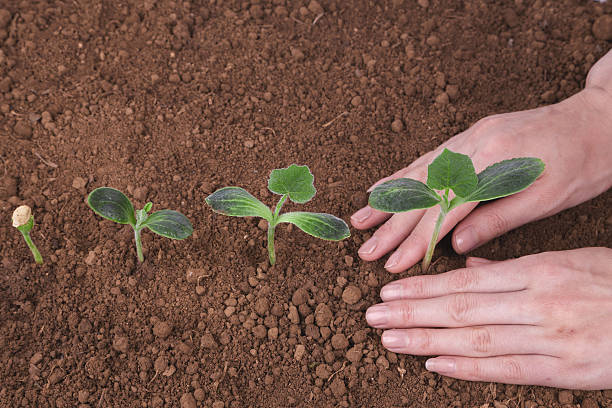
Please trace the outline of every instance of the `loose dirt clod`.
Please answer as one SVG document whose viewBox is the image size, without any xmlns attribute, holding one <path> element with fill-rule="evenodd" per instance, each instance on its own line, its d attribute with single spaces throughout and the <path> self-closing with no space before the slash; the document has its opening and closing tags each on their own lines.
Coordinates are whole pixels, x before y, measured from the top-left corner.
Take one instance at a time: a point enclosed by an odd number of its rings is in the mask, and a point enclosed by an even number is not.
<svg viewBox="0 0 612 408">
<path fill-rule="evenodd" d="M 592 31 L 594 36 L 598 39 L 607 41 L 612 40 L 612 15 L 608 14 L 604 14 L 596 19 L 592 27 Z"/>
<path fill-rule="evenodd" d="M 361 290 L 360 288 L 354 285 L 348 285 L 344 290 L 342 294 L 342 300 L 346 303 L 350 305 L 352 305 L 356 303 L 360 300 L 362 295 Z"/>
<path fill-rule="evenodd" d="M 154 325 L 153 330 L 154 335 L 160 338 L 164 339 L 169 336 L 172 330 L 171 326 L 168 322 L 164 321 L 159 322 Z"/>
</svg>

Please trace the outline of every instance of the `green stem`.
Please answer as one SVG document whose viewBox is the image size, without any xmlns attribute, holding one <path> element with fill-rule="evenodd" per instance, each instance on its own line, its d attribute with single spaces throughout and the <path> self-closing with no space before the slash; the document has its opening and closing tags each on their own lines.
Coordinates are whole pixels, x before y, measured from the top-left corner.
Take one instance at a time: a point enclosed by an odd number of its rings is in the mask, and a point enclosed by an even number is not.
<svg viewBox="0 0 612 408">
<path fill-rule="evenodd" d="M 280 212 L 280 211 L 288 196 L 289 195 L 285 194 L 280 199 L 276 206 L 272 219 L 268 221 L 268 249 L 270 264 L 274 266 L 276 259 L 275 255 L 274 242 L 274 235 L 275 229 Z"/>
<path fill-rule="evenodd" d="M 444 209 L 441 208 L 440 213 L 436 222 L 431 240 L 428 246 L 427 251 L 424 258 L 422 262 L 422 273 L 425 273 L 428 269 L 430 265 L 433 254 L 437 243 L 440 230 L 444 219 L 447 213 Z"/>
<path fill-rule="evenodd" d="M 37 264 L 43 264 L 43 259 L 39 251 L 36 246 L 33 242 L 30 236 L 29 232 L 23 232 L 22 230 L 22 235 L 23 235 L 27 245 L 31 251 Z"/>
<path fill-rule="evenodd" d="M 142 251 L 141 234 L 141 230 L 139 229 L 134 229 L 134 233 L 136 245 L 138 261 L 142 263 L 144 259 Z"/>
<path fill-rule="evenodd" d="M 268 249 L 270 264 L 274 266 L 276 259 L 275 257 L 274 240 L 275 225 L 269 223 L 268 226 Z"/>
<path fill-rule="evenodd" d="M 280 211 L 287 198 L 287 194 L 283 195 L 277 204 L 273 215 L 275 221 L 278 218 Z"/>
</svg>

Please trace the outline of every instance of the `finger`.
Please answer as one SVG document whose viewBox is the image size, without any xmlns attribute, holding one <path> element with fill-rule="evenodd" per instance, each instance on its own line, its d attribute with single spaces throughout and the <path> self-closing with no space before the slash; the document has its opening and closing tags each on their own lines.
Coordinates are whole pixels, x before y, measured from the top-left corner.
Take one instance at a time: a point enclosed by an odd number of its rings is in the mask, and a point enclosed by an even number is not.
<svg viewBox="0 0 612 408">
<path fill-rule="evenodd" d="M 427 210 L 417 225 L 407 238 L 389 258 L 384 267 L 390 272 L 395 273 L 401 272 L 411 267 L 424 257 L 430 240 L 431 240 L 440 209 L 435 207 Z M 437 241 L 441 240 L 448 232 L 476 206 L 476 203 L 469 203 L 458 207 L 447 214 L 442 225 Z"/>
<path fill-rule="evenodd" d="M 477 266 L 493 264 L 498 262 L 500 261 L 490 260 L 485 258 L 475 257 L 468 257 L 466 260 L 466 267 L 473 267 Z"/>
<path fill-rule="evenodd" d="M 441 356 L 426 361 L 426 368 L 430 371 L 459 379 L 473 381 L 497 382 L 509 384 L 522 384 L 565 387 L 573 388 L 577 385 L 559 383 L 560 378 L 564 378 L 562 360 L 556 357 L 541 355 L 509 355 L 503 356 L 480 358 Z"/>
<path fill-rule="evenodd" d="M 465 253 L 515 228 L 545 216 L 549 213 L 553 213 L 552 209 L 541 209 L 537 203 L 556 202 L 539 189 L 529 189 L 508 198 L 504 198 L 477 208 L 458 225 L 454 232 L 452 241 L 454 249 L 459 253 Z"/>
<path fill-rule="evenodd" d="M 525 293 L 521 291 L 506 293 L 460 293 L 435 298 L 423 299 L 398 300 L 379 304 L 370 307 L 366 312 L 367 323 L 374 328 L 395 328 L 434 327 L 462 327 L 480 325 L 500 324 L 533 325 L 538 323 L 535 314 L 530 312 L 525 306 L 528 302 Z"/>
<path fill-rule="evenodd" d="M 514 292 L 526 289 L 528 285 L 528 278 L 525 271 L 515 262 L 514 266 L 508 261 L 474 267 L 464 268 L 436 275 L 421 275 L 397 280 L 386 285 L 381 289 L 380 298 L 385 302 L 403 299 L 420 299 L 431 298 L 460 293 L 474 292 L 489 293 Z"/>
<path fill-rule="evenodd" d="M 395 329 L 385 331 L 382 335 L 382 345 L 391 352 L 415 355 L 449 355 L 469 357 L 484 357 L 514 354 L 544 354 L 549 355 L 551 351 L 551 345 L 540 327 L 524 325 L 490 325 L 448 329 Z"/>
<path fill-rule="evenodd" d="M 375 232 L 371 238 L 362 245 L 358 251 L 359 256 L 366 261 L 372 261 L 378 259 L 391 250 L 397 247 L 411 232 L 424 213 L 423 209 L 418 211 L 414 211 L 395 214 L 380 227 Z"/>
<path fill-rule="evenodd" d="M 392 214 L 379 211 L 373 209 L 369 206 L 365 206 L 353 214 L 350 219 L 352 225 L 356 228 L 361 230 L 368 229 L 381 223 L 386 220 L 392 216 Z"/>
</svg>

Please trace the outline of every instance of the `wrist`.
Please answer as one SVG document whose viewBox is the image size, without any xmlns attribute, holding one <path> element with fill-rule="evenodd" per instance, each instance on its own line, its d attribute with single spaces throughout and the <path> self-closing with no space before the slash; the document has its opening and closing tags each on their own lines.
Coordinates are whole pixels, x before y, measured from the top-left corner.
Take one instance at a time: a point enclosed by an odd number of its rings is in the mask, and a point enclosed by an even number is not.
<svg viewBox="0 0 612 408">
<path fill-rule="evenodd" d="M 585 89 L 556 105 L 567 115 L 572 118 L 573 130 L 576 146 L 585 153 L 585 158 L 583 174 L 590 178 L 590 184 L 597 188 L 596 196 L 612 187 L 612 168 L 609 164 L 612 156 L 612 94 L 599 86 L 587 86 Z"/>
</svg>

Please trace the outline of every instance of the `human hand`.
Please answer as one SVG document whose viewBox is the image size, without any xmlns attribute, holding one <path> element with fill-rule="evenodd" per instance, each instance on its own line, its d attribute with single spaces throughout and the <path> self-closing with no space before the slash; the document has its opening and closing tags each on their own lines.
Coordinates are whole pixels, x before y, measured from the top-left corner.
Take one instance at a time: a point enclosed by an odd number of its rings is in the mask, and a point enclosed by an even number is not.
<svg viewBox="0 0 612 408">
<path fill-rule="evenodd" d="M 523 224 L 546 217 L 583 202 L 607 190 L 612 184 L 612 171 L 609 163 L 612 152 L 612 92 L 603 88 L 603 77 L 612 72 L 612 52 L 593 67 L 585 90 L 557 104 L 527 111 L 496 115 L 483 119 L 464 132 L 452 138 L 435 150 L 426 154 L 404 169 L 379 181 L 375 185 L 394 178 L 407 177 L 423 181 L 427 179 L 427 166 L 445 148 L 470 156 L 478 173 L 491 164 L 505 159 L 528 156 L 541 158 L 547 164 L 543 175 L 530 187 L 523 192 L 476 207 L 476 203 L 467 203 L 450 212 L 443 223 L 439 240 L 457 224 L 452 242 L 456 252 L 464 253 L 481 245 L 489 240 Z M 367 206 L 351 216 L 351 222 L 357 229 L 366 229 L 385 222 L 359 250 L 360 258 L 370 261 L 375 260 L 397 247 L 384 267 L 391 272 L 400 272 L 412 266 L 424 256 L 438 215 L 438 209 L 420 210 L 391 215 L 379 212 Z"/>
<path fill-rule="evenodd" d="M 501 262 L 488 261 L 481 258 L 468 258 L 466 268 L 437 275 L 416 276 L 395 281 L 383 287 L 380 294 L 384 303 L 370 307 L 366 313 L 367 323 L 376 328 L 387 329 L 382 335 L 382 345 L 392 352 L 419 355 L 439 355 L 426 362 L 426 369 L 443 375 L 466 380 L 550 386 L 577 389 L 612 389 L 612 370 L 607 356 L 612 355 L 612 251 L 608 248 L 584 248 L 570 251 L 543 253 Z"/>
</svg>

